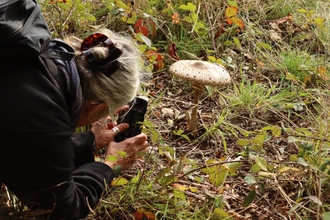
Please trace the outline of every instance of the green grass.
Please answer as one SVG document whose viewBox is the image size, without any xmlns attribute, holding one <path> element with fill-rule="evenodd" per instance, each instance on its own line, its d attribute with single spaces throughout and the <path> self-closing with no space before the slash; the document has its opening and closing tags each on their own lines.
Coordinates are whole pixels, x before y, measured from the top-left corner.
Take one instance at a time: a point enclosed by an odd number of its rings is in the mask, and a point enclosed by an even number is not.
<svg viewBox="0 0 330 220">
<path fill-rule="evenodd" d="M 84 7 L 77 7 L 63 26 L 65 16 L 71 11 L 62 2 L 55 5 L 41 4 L 54 36 L 64 36 L 72 32 L 80 36 L 91 31 L 92 27 L 104 24 L 111 30 L 129 32 L 141 47 L 158 52 L 163 58 L 164 67 L 157 69 L 151 59 L 143 54 L 151 76 L 150 81 L 143 84 L 141 94 L 150 96 L 150 104 L 144 130 L 151 143 L 145 158 L 124 174 L 127 183 L 109 188 L 96 209 L 87 219 L 133 219 L 139 215 L 151 219 L 234 219 L 244 215 L 256 220 L 262 212 L 265 218 L 284 219 L 326 219 L 330 212 L 330 159 L 329 155 L 330 147 L 330 103 L 329 74 L 330 70 L 329 49 L 330 8 L 327 0 L 309 1 L 305 0 L 247 1 L 236 1 L 239 10 L 238 16 L 246 26 L 242 29 L 228 24 L 225 17 L 225 10 L 228 5 L 235 5 L 233 1 L 223 2 L 215 1 L 174 1 L 170 4 L 164 1 L 136 1 L 134 7 L 110 0 L 89 3 Z M 168 51 L 171 43 L 175 44 L 180 59 L 208 59 L 223 64 L 232 77 L 232 84 L 226 87 L 207 87 L 202 93 L 199 105 L 199 128 L 197 137 L 186 131 L 191 110 L 192 91 L 189 83 L 171 76 L 166 69 L 174 61 Z M 147 36 L 151 43 L 151 48 L 133 31 L 134 22 L 124 23 L 126 17 L 134 12 L 137 19 L 147 17 L 155 22 L 156 34 Z M 176 11 L 181 19 L 178 24 L 172 23 L 172 16 Z M 176 112 L 172 115 L 163 112 L 164 107 Z M 322 24 L 315 22 L 317 18 L 325 19 Z M 95 15 L 99 20 L 93 21 L 92 17 L 86 15 Z M 56 9 L 61 9 L 61 18 Z M 194 5 L 196 10 L 188 11 Z M 83 6 L 83 1 L 75 1 Z M 1 198 L 6 198 L 5 190 Z M 4 203 L 5 207 L 12 206 Z"/>
</svg>

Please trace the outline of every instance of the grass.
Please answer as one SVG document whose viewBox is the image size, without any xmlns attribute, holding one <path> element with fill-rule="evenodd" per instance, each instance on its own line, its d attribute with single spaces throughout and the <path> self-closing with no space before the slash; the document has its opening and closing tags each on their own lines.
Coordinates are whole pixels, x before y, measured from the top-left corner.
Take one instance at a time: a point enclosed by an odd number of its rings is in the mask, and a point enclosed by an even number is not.
<svg viewBox="0 0 330 220">
<path fill-rule="evenodd" d="M 122 179 L 107 190 L 98 207 L 86 219 L 225 219 L 330 219 L 330 156 L 330 133 L 329 114 L 330 110 L 329 73 L 330 69 L 329 50 L 330 9 L 328 0 L 309 1 L 305 0 L 278 0 L 274 1 L 242 0 L 224 2 L 214 1 L 137 1 L 131 6 L 110 0 L 106 2 L 98 1 L 75 9 L 74 14 L 64 2 L 49 6 L 46 0 L 42 5 L 46 17 L 55 36 L 63 36 L 72 33 L 82 36 L 94 26 L 105 24 L 112 30 L 129 32 L 141 48 L 150 78 L 143 86 L 141 93 L 150 97 L 150 103 L 144 129 L 150 140 L 150 146 L 146 155 L 124 174 Z M 223 64 L 232 77 L 232 84 L 226 87 L 208 87 L 203 91 L 199 107 L 199 128 L 197 137 L 187 131 L 193 93 L 190 83 L 170 76 L 166 68 L 175 61 L 175 52 L 182 59 L 203 59 Z M 129 15 L 144 19 L 149 18 L 155 23 L 147 25 L 149 46 L 134 31 L 134 22 L 129 23 Z M 238 17 L 244 24 L 244 28 L 228 24 L 224 13 L 229 5 L 239 8 Z M 11 210 L 18 210 L 6 202 L 6 190 L 2 189 L 1 204 Z M 152 49 L 161 59 L 151 59 L 146 53 Z M 172 22 L 175 12 L 179 17 L 178 23 Z M 93 21 L 92 16 L 80 16 L 85 14 L 97 16 L 97 21 Z M 86 4 L 78 0 L 73 5 Z M 63 18 L 68 17 L 66 21 L 60 19 L 58 10 Z M 18 211 L 10 216 L 21 216 Z"/>
</svg>

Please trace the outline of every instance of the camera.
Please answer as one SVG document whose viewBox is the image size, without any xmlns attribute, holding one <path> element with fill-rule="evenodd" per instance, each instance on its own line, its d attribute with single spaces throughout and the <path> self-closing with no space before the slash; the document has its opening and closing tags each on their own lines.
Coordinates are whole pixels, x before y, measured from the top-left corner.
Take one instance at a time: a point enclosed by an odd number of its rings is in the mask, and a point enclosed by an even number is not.
<svg viewBox="0 0 330 220">
<path fill-rule="evenodd" d="M 120 112 L 118 116 L 117 123 L 118 124 L 125 123 L 129 124 L 129 128 L 123 131 L 118 134 L 114 138 L 116 142 L 120 142 L 130 137 L 136 136 L 137 135 L 141 133 L 142 128 L 142 124 L 144 120 L 146 111 L 148 106 L 148 98 L 144 96 L 136 96 L 129 104 L 129 108 L 126 110 Z"/>
</svg>

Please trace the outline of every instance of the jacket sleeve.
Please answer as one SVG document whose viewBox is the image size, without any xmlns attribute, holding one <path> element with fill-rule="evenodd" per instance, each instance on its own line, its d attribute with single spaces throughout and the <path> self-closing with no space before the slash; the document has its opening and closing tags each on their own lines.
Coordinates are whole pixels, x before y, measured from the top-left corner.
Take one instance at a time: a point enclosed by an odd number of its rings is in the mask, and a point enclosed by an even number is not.
<svg viewBox="0 0 330 220">
<path fill-rule="evenodd" d="M 93 132 L 89 131 L 73 135 L 72 138 L 73 147 L 74 153 L 74 164 L 76 168 L 82 165 L 83 164 L 94 161 L 94 144 L 95 138 Z"/>
</svg>

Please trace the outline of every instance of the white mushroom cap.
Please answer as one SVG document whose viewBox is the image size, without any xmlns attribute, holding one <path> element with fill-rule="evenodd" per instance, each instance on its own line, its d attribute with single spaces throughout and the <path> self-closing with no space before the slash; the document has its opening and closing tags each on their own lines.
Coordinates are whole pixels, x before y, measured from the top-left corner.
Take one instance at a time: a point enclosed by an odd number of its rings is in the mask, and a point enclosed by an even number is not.
<svg viewBox="0 0 330 220">
<path fill-rule="evenodd" d="M 215 86 L 226 85 L 230 83 L 231 79 L 229 73 L 225 70 L 223 66 L 205 61 L 193 60 L 179 60 L 171 65 L 169 68 L 169 72 L 175 76 L 182 79 L 188 80 L 192 82 L 199 83 L 205 85 L 210 85 Z"/>
</svg>

